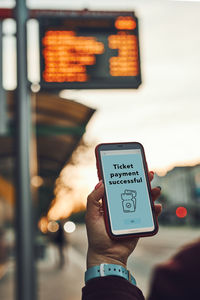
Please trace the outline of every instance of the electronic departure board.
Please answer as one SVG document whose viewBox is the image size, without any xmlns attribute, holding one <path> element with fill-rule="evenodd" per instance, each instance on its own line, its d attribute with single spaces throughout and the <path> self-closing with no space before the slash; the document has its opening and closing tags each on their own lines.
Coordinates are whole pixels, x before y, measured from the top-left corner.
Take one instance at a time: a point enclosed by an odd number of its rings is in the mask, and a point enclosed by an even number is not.
<svg viewBox="0 0 200 300">
<path fill-rule="evenodd" d="M 69 11 L 64 14 L 43 16 L 39 17 L 40 33 L 40 66 L 41 86 L 45 88 L 61 88 L 80 89 L 84 88 L 88 89 L 95 88 L 138 88 L 141 83 L 140 61 L 138 33 L 138 20 L 133 12 L 111 12 L 89 11 Z"/>
</svg>

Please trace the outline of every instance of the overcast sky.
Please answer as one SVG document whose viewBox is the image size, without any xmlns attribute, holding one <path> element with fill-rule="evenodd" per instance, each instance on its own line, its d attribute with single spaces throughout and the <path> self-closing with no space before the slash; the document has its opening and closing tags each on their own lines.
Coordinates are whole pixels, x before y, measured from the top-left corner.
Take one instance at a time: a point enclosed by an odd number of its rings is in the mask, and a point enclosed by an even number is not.
<svg viewBox="0 0 200 300">
<path fill-rule="evenodd" d="M 88 128 L 88 138 L 95 139 L 99 142 L 120 141 L 130 141 L 137 140 L 144 144 L 150 167 L 154 169 L 167 170 L 176 165 L 188 164 L 200 161 L 200 143 L 199 139 L 200 125 L 199 117 L 200 105 L 200 39 L 199 35 L 200 23 L 200 4 L 196 2 L 186 2 L 139 0 L 141 1 L 101 1 L 101 3 L 115 3 L 115 8 L 134 9 L 139 19 L 140 31 L 140 41 L 143 84 L 138 90 L 104 91 L 77 91 L 65 92 L 67 96 L 99 109 Z"/>
</svg>

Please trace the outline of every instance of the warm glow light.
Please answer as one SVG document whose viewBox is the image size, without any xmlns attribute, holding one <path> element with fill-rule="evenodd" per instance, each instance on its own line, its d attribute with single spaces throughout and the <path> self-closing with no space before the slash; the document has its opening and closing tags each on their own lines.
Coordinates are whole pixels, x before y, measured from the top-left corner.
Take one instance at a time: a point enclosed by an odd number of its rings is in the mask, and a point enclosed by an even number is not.
<svg viewBox="0 0 200 300">
<path fill-rule="evenodd" d="M 187 216 L 187 209 L 184 207 L 178 207 L 176 210 L 176 214 L 178 218 L 183 218 Z"/>
<path fill-rule="evenodd" d="M 88 76 L 86 66 L 90 66 L 95 64 L 96 60 L 95 55 L 103 54 L 104 50 L 104 44 L 97 41 L 96 37 L 84 36 L 76 36 L 76 33 L 73 31 L 47 31 L 42 41 L 44 46 L 43 54 L 45 62 L 45 69 L 43 73 L 43 77 L 46 82 L 84 82 L 88 80 Z"/>
<path fill-rule="evenodd" d="M 32 186 L 36 187 L 37 188 L 41 186 L 42 186 L 43 182 L 43 181 L 42 177 L 38 176 L 34 176 L 31 178 L 31 182 Z"/>
<path fill-rule="evenodd" d="M 50 209 L 48 213 L 48 218 L 55 221 L 61 218 L 66 218 L 70 216 L 74 209 L 74 204 L 73 200 L 67 197 L 66 194 L 62 195 L 57 196 L 54 203 Z M 65 191 L 63 192 L 64 194 L 65 192 Z"/>
<path fill-rule="evenodd" d="M 132 30 L 136 28 L 136 21 L 130 16 L 120 16 L 120 18 L 119 16 L 115 22 L 115 27 L 119 30 Z"/>
<path fill-rule="evenodd" d="M 15 201 L 15 190 L 13 186 L 13 184 L 12 184 L 4 178 L 1 175 L 0 177 L 0 198 L 2 197 L 11 204 L 13 205 Z"/>
<path fill-rule="evenodd" d="M 76 227 L 75 223 L 70 221 L 67 221 L 64 225 L 64 230 L 68 233 L 73 233 L 75 231 Z"/>
<path fill-rule="evenodd" d="M 59 224 L 58 223 L 54 221 L 50 221 L 48 224 L 47 228 L 48 230 L 49 231 L 53 233 L 58 231 L 59 227 Z"/>
<path fill-rule="evenodd" d="M 47 217 L 43 217 L 39 220 L 38 225 L 38 226 L 42 233 L 47 233 L 48 229 L 47 230 L 48 225 L 48 221 Z"/>
</svg>

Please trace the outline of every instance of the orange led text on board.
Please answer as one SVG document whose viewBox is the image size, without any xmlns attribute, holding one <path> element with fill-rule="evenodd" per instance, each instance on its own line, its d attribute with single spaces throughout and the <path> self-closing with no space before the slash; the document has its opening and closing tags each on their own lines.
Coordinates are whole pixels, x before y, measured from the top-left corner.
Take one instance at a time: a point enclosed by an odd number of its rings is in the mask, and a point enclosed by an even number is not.
<svg viewBox="0 0 200 300">
<path fill-rule="evenodd" d="M 110 73 L 113 76 L 137 76 L 139 72 L 138 55 L 137 37 L 135 35 L 131 35 L 127 34 L 124 32 L 118 32 L 117 35 L 111 35 L 108 39 L 109 43 L 109 47 L 112 49 L 118 49 L 118 56 L 114 57 L 111 57 L 109 61 Z"/>
<path fill-rule="evenodd" d="M 96 37 L 76 36 L 75 31 L 47 31 L 42 41 L 44 48 L 43 52 L 45 63 L 45 68 L 43 73 L 43 77 L 46 82 L 71 82 L 75 81 L 80 82 L 84 82 L 88 80 L 86 66 L 90 65 L 94 65 L 96 61 L 95 55 L 103 54 L 104 50 L 104 44 L 97 41 Z"/>
<path fill-rule="evenodd" d="M 116 19 L 115 23 L 115 27 L 119 30 L 133 30 L 135 29 L 137 25 L 135 20 L 130 16 L 120 16 Z"/>
</svg>

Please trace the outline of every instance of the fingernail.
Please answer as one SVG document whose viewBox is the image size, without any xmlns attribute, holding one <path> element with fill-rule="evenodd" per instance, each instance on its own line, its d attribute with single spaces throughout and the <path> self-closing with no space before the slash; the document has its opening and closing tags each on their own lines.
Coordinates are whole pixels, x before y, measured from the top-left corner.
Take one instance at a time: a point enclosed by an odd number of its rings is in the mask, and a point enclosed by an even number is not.
<svg viewBox="0 0 200 300">
<path fill-rule="evenodd" d="M 98 184 L 95 186 L 95 190 L 97 190 L 102 184 L 103 183 L 101 179 Z"/>
<path fill-rule="evenodd" d="M 161 186 L 158 186 L 156 187 L 160 189 L 160 192 L 162 190 Z"/>
<path fill-rule="evenodd" d="M 149 172 L 153 175 L 154 175 L 154 172 L 152 171 Z"/>
</svg>

